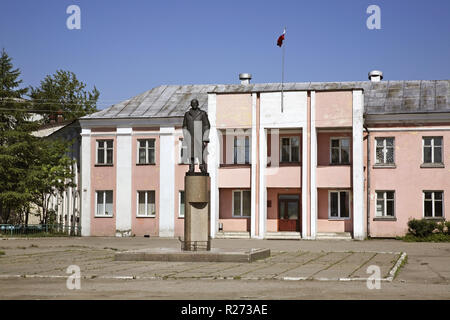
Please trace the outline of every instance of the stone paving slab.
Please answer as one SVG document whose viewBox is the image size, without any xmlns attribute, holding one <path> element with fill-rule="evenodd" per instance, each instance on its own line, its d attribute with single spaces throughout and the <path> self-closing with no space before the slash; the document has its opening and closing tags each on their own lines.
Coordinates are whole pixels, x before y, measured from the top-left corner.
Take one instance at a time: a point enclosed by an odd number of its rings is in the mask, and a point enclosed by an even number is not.
<svg viewBox="0 0 450 320">
<path fill-rule="evenodd" d="M 381 271 L 381 277 L 387 277 L 394 264 L 396 263 L 400 255 L 399 254 L 383 253 L 377 253 L 374 257 L 361 266 L 361 268 L 355 272 L 352 276 L 354 278 L 365 278 L 368 276 L 367 272 L 367 268 L 371 265 L 375 265 L 380 267 Z"/>
<path fill-rule="evenodd" d="M 140 278 L 195 279 L 317 279 L 327 279 L 334 280 L 347 277 L 360 278 L 367 278 L 366 267 L 373 264 L 380 266 L 383 278 L 387 275 L 398 259 L 398 254 L 366 252 L 344 252 L 272 251 L 270 257 L 253 263 L 223 262 L 167 262 L 145 261 L 114 261 L 115 250 L 105 247 L 104 249 L 72 248 L 63 249 L 57 248 L 44 252 L 21 253 L 19 249 L 12 256 L 1 256 L 0 261 L 0 276 L 16 275 L 22 275 L 49 277 L 66 277 L 67 267 L 72 264 L 80 266 L 82 277 L 89 278 L 98 278 L 136 279 Z M 443 279 L 449 275 L 443 269 Z"/>
</svg>

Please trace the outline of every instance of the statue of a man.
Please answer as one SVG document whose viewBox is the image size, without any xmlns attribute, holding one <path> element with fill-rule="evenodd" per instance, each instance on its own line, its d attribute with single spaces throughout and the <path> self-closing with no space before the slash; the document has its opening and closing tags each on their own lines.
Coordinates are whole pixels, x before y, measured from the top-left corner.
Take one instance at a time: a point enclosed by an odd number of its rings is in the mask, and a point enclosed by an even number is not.
<svg viewBox="0 0 450 320">
<path fill-rule="evenodd" d="M 185 143 L 187 147 L 187 155 L 190 159 L 189 172 L 193 173 L 195 170 L 195 159 L 197 158 L 199 162 L 199 166 L 202 173 L 207 173 L 206 159 L 204 158 L 206 146 L 209 142 L 209 135 L 210 125 L 207 113 L 199 108 L 199 104 L 197 99 L 192 99 L 190 105 L 191 109 L 185 113 L 183 123 L 183 132 Z"/>
</svg>

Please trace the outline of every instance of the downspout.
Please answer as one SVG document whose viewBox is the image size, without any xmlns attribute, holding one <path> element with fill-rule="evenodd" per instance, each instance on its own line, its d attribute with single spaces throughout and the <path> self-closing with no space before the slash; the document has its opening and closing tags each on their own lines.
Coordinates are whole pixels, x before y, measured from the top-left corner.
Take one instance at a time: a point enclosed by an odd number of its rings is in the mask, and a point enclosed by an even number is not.
<svg viewBox="0 0 450 320">
<path fill-rule="evenodd" d="M 364 128 L 367 133 L 367 157 L 366 161 L 367 171 L 367 199 L 366 203 L 367 219 L 367 237 L 370 238 L 370 133 L 366 124 L 362 123 Z"/>
</svg>

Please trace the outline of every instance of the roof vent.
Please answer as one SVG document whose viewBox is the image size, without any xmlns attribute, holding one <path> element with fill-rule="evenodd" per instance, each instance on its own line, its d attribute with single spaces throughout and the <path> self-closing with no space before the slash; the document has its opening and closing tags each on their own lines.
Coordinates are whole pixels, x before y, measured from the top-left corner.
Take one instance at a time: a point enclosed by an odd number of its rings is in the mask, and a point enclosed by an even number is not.
<svg viewBox="0 0 450 320">
<path fill-rule="evenodd" d="M 252 75 L 248 73 L 241 73 L 240 75 L 239 73 L 239 78 L 241 82 L 242 85 L 246 85 L 250 84 L 250 81 L 252 77 Z"/>
<path fill-rule="evenodd" d="M 378 70 L 373 70 L 369 72 L 368 77 L 370 81 L 374 82 L 378 82 L 382 80 L 383 78 L 383 72 Z"/>
</svg>

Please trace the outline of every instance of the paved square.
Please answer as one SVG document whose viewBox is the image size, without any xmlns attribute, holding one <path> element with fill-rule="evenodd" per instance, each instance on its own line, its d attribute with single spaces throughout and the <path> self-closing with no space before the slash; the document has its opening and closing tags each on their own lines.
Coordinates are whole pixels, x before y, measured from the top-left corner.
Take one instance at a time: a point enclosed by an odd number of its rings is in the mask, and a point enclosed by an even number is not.
<svg viewBox="0 0 450 320">
<path fill-rule="evenodd" d="M 348 299 L 379 298 L 383 299 L 424 298 L 450 299 L 450 244 L 408 243 L 392 240 L 344 241 L 214 240 L 213 246 L 226 249 L 237 248 L 268 247 L 271 251 L 271 257 L 251 263 L 203 262 L 114 261 L 114 253 L 125 250 L 138 250 L 147 248 L 178 247 L 177 239 L 113 238 L 41 238 L 37 239 L 14 239 L 0 240 L 0 251 L 5 252 L 0 257 L 0 299 L 32 299 L 59 298 L 110 299 L 292 299 L 306 298 L 313 299 Z M 66 286 L 67 268 L 72 264 L 81 267 L 82 290 L 68 290 Z M 379 266 L 383 290 L 369 290 L 366 283 L 368 277 L 367 268 L 372 265 Z M 405 265 L 398 269 L 402 261 Z"/>
</svg>

